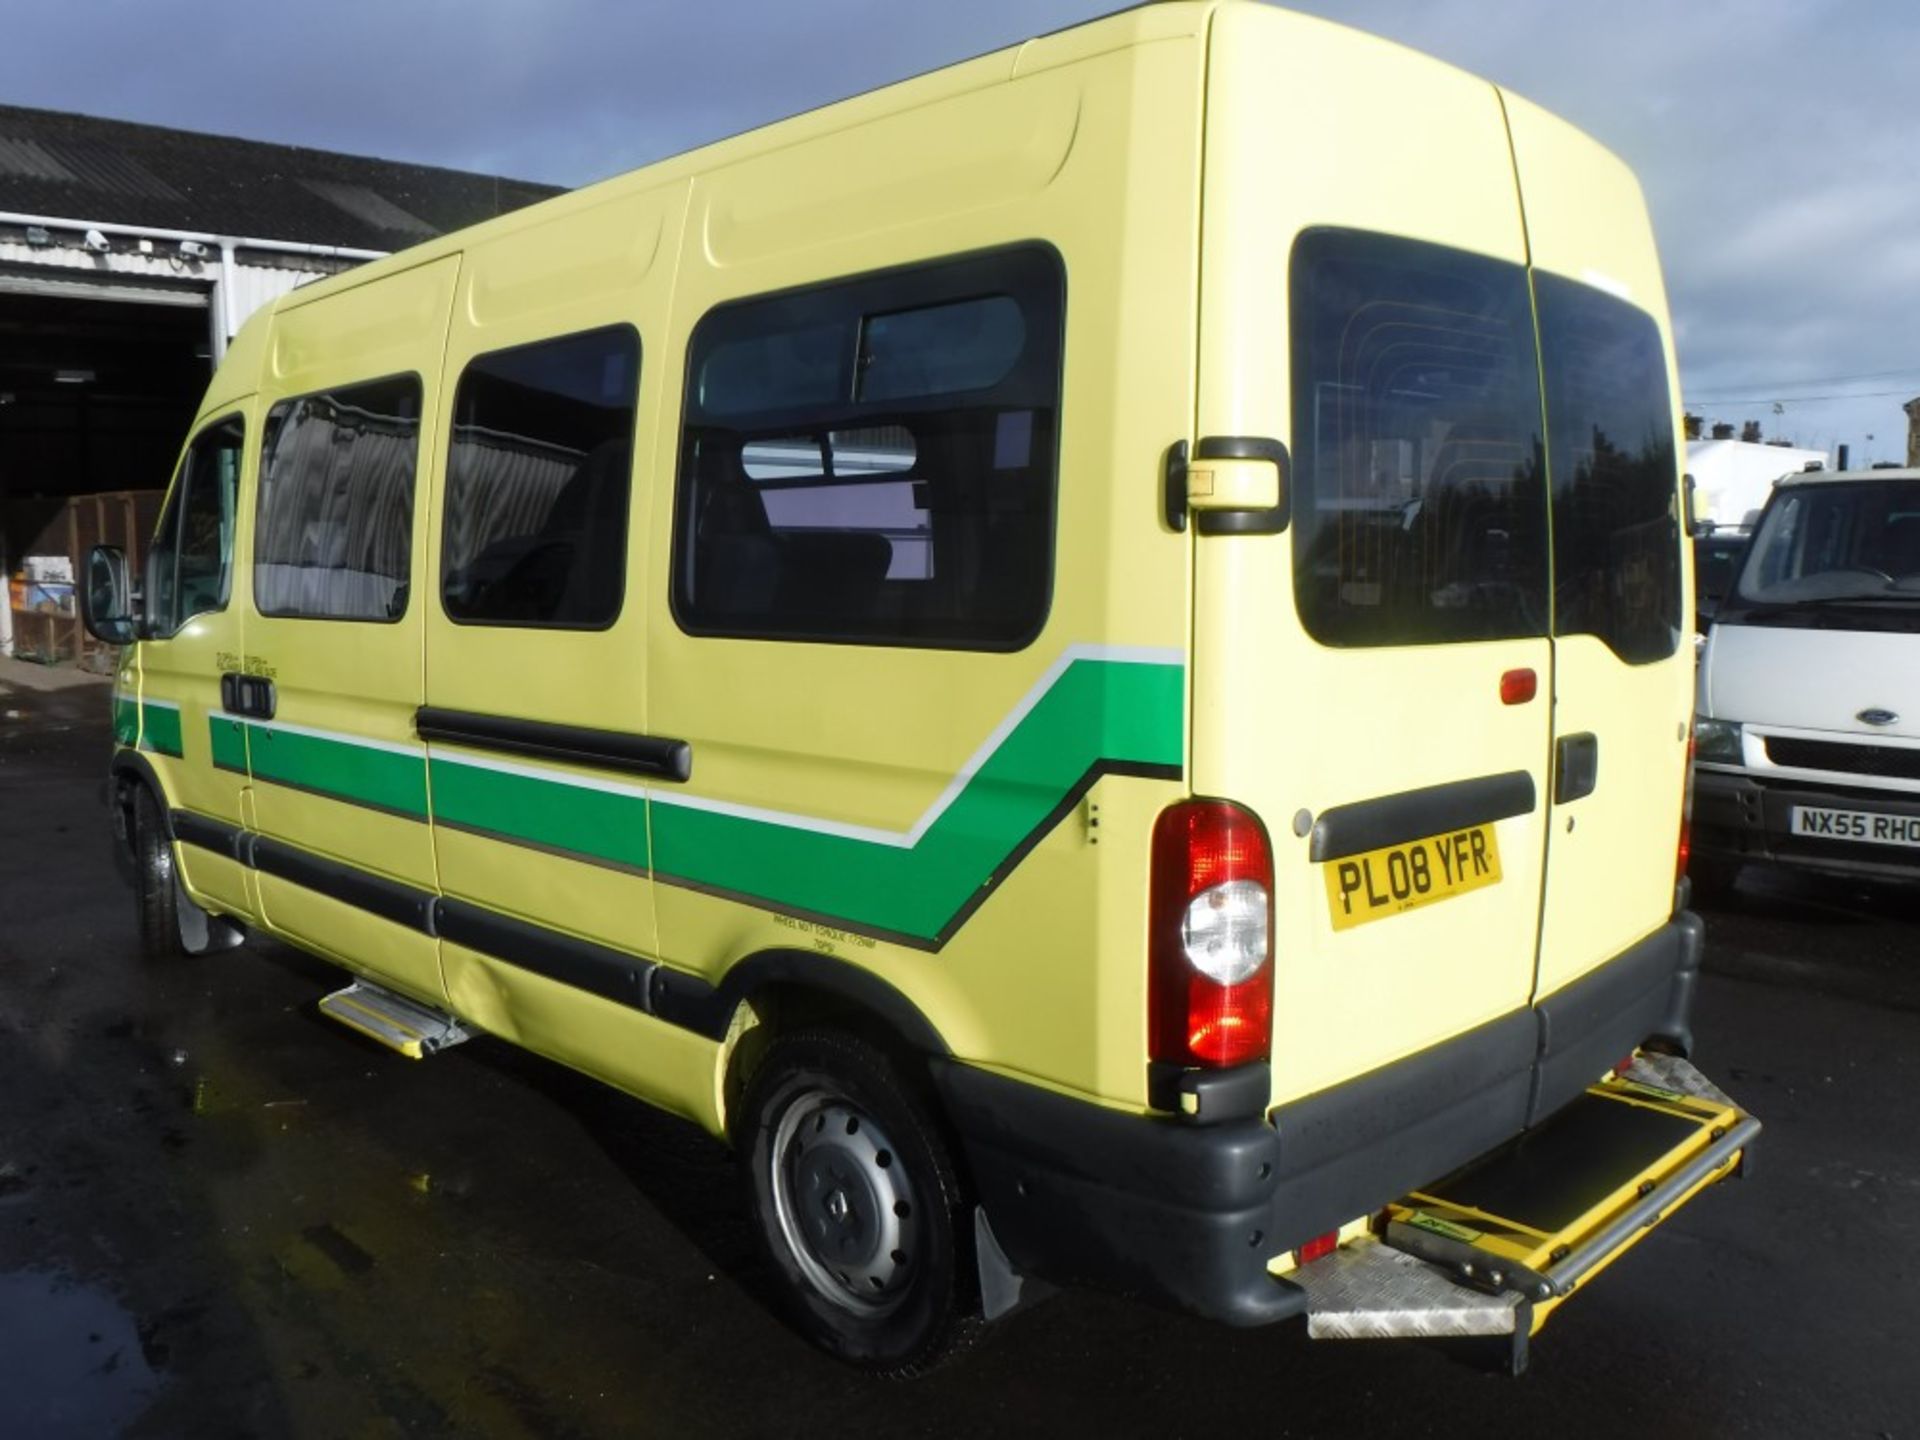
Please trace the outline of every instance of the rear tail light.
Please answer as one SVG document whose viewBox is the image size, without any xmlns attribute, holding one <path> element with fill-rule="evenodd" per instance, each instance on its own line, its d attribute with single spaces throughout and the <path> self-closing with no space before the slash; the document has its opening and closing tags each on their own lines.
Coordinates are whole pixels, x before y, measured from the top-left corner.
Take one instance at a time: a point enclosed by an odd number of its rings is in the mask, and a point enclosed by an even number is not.
<svg viewBox="0 0 1920 1440">
<path fill-rule="evenodd" d="M 1297 1264 L 1304 1265 L 1331 1253 L 1337 1248 L 1338 1232 L 1329 1232 L 1305 1243 L 1295 1250 L 1295 1259 Z"/>
<path fill-rule="evenodd" d="M 1694 794 L 1694 766 L 1696 741 L 1690 737 L 1688 743 L 1683 794 L 1683 803 L 1677 847 L 1676 882 L 1686 874 L 1690 857 L 1691 814 Z"/>
<path fill-rule="evenodd" d="M 1183 1066 L 1228 1067 L 1264 1059 L 1270 1051 L 1273 986 L 1272 857 L 1265 829 L 1251 812 L 1223 800 L 1190 800 L 1167 808 L 1156 822 L 1152 850 L 1149 1029 L 1151 1059 Z"/>
</svg>

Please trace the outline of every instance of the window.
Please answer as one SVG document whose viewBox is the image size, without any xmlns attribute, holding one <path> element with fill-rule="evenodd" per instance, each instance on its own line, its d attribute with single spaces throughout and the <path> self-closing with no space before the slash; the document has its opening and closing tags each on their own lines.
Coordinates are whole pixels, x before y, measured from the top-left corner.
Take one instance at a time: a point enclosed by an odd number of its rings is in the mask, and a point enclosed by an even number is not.
<svg viewBox="0 0 1920 1440">
<path fill-rule="evenodd" d="M 172 499 L 158 528 L 146 569 L 146 613 L 149 633 L 157 637 L 172 635 L 192 616 L 225 609 L 230 591 L 232 547 L 245 428 L 239 417 L 228 417 L 207 427 L 194 439 L 188 451 Z"/>
<path fill-rule="evenodd" d="M 1920 604 L 1920 485 L 1909 481 L 1821 481 L 1780 487 L 1765 510 L 1742 566 L 1736 591 L 1721 614 L 1755 624 L 1774 620 L 1860 629 L 1913 629 Z"/>
<path fill-rule="evenodd" d="M 1296 603 L 1307 631 L 1324 645 L 1375 646 L 1543 636 L 1547 628 L 1546 515 L 1538 376 L 1526 273 L 1518 266 L 1407 240 L 1329 229 L 1307 232 L 1295 244 L 1290 280 L 1293 327 L 1293 510 Z"/>
<path fill-rule="evenodd" d="M 268 616 L 394 621 L 406 613 L 411 556 L 411 526 L 422 395 L 419 377 L 405 375 L 280 402 L 269 413 L 263 446 L 254 575 L 256 609 Z"/>
<path fill-rule="evenodd" d="M 703 318 L 690 343 L 673 574 L 674 613 L 692 634 L 999 649 L 1023 646 L 1043 624 L 1050 596 L 1064 288 L 1058 256 L 1041 247 L 1024 247 L 722 306 Z"/>
<path fill-rule="evenodd" d="M 618 326 L 479 356 L 466 367 L 457 390 L 449 460 L 441 594 L 447 614 L 458 622 L 523 626 L 605 628 L 619 615 L 623 594 L 635 408 L 640 355 L 639 337 L 630 327 Z"/>
<path fill-rule="evenodd" d="M 1596 635 L 1625 662 L 1642 663 L 1673 655 L 1682 635 L 1679 479 L 1663 347 L 1654 318 L 1613 296 L 1563 278 L 1536 272 L 1534 279 L 1549 428 L 1548 465 L 1552 486 L 1555 633 Z"/>
</svg>

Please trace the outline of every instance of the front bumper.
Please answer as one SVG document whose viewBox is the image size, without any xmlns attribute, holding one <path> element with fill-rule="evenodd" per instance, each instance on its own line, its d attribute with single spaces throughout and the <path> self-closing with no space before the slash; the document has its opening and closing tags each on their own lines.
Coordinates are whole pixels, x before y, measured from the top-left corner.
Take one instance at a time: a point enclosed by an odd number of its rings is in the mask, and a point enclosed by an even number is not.
<svg viewBox="0 0 1920 1440">
<path fill-rule="evenodd" d="M 1389 1066 L 1256 1118 L 1207 1125 L 1110 1109 L 953 1061 L 937 1061 L 933 1073 L 994 1235 L 1014 1269 L 1049 1280 L 1096 1286 L 1239 1326 L 1266 1324 L 1305 1312 L 1306 1292 L 1268 1270 L 1274 1259 L 1494 1150 L 1577 1098 L 1597 1076 L 1650 1038 L 1684 1052 L 1703 932 L 1697 918 L 1686 912 L 1609 963 L 1543 1001 Z"/>
<path fill-rule="evenodd" d="M 1735 862 L 1769 863 L 1818 873 L 1891 880 L 1920 880 L 1920 849 L 1793 835 L 1790 810 L 1796 805 L 1920 818 L 1920 796 L 1899 791 L 1757 777 L 1751 773 L 1700 769 L 1695 771 L 1691 842 L 1693 852 L 1703 858 Z"/>
</svg>

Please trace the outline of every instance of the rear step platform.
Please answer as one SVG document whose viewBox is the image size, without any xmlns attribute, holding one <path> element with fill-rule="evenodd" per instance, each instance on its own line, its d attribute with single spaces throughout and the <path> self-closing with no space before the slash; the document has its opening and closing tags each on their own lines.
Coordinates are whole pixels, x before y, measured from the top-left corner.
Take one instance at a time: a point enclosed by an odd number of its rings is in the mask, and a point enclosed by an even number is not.
<svg viewBox="0 0 1920 1440">
<path fill-rule="evenodd" d="M 468 1040 L 475 1034 L 453 1016 L 418 1003 L 362 979 L 320 1000 L 319 1009 L 324 1015 L 408 1058 L 418 1059 Z"/>
<path fill-rule="evenodd" d="M 1610 1076 L 1522 1137 L 1388 1207 L 1381 1228 L 1291 1272 L 1287 1278 L 1308 1291 L 1308 1334 L 1315 1338 L 1510 1336 L 1512 1369 L 1524 1369 L 1528 1339 L 1567 1296 L 1708 1185 L 1736 1172 L 1760 1126 L 1686 1060 L 1670 1056 L 1638 1054 L 1626 1071 Z"/>
</svg>

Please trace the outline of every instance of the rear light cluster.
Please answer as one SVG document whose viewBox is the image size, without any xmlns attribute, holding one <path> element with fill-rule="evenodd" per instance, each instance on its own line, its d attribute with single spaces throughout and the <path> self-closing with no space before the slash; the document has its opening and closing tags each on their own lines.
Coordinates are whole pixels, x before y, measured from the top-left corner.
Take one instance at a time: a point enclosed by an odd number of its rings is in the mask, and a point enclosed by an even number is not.
<svg viewBox="0 0 1920 1440">
<path fill-rule="evenodd" d="M 1690 737 L 1688 743 L 1683 794 L 1683 803 L 1677 847 L 1676 882 L 1686 875 L 1690 858 L 1691 818 L 1693 804 L 1696 749 L 1696 740 Z"/>
<path fill-rule="evenodd" d="M 1221 1068 L 1262 1060 L 1269 1055 L 1273 998 L 1272 853 L 1264 827 L 1251 812 L 1223 800 L 1192 800 L 1171 806 L 1160 815 L 1153 835 L 1150 922 L 1149 1049 L 1154 1062 Z"/>
</svg>

